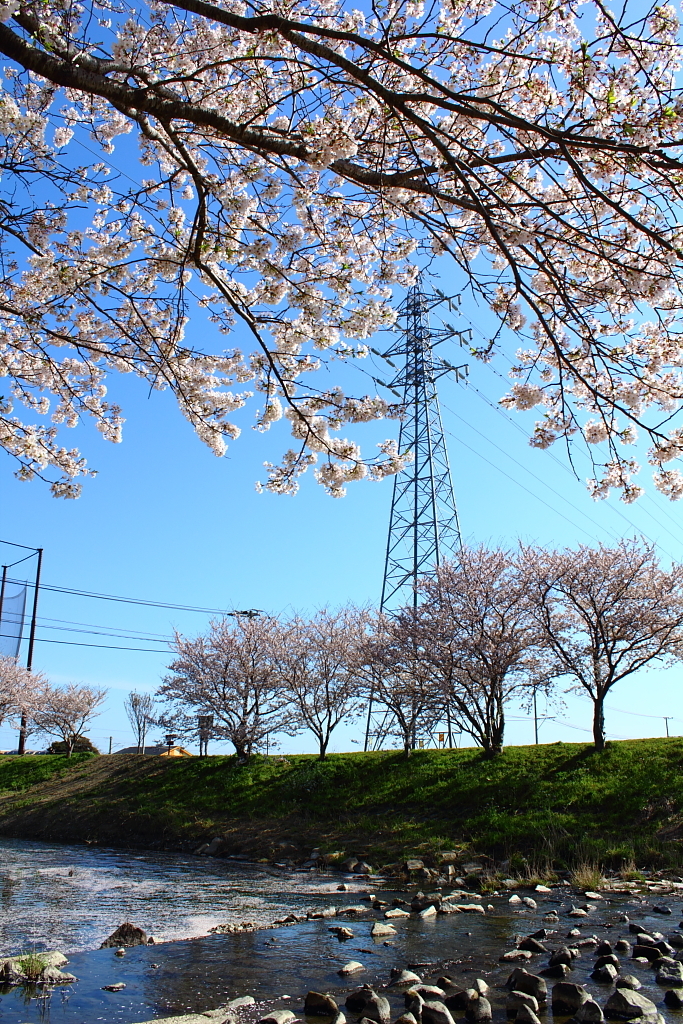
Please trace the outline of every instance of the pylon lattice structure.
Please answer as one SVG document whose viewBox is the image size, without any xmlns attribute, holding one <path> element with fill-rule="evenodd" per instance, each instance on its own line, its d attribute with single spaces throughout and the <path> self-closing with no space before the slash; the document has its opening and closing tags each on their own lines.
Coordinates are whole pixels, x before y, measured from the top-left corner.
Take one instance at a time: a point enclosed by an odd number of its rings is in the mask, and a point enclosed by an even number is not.
<svg viewBox="0 0 683 1024">
<path fill-rule="evenodd" d="M 455 555 L 461 546 L 461 535 L 436 386 L 438 378 L 453 371 L 459 379 L 467 374 L 467 366 L 454 366 L 433 356 L 434 342 L 458 333 L 452 330 L 434 331 L 429 328 L 429 309 L 444 297 L 426 295 L 419 282 L 410 289 L 399 311 L 404 327 L 401 338 L 384 354 L 384 358 L 404 357 L 404 364 L 390 386 L 402 394 L 404 412 L 399 435 L 399 453 L 411 453 L 412 459 L 394 479 L 380 611 L 388 613 L 410 605 L 417 607 L 419 596 L 417 585 L 420 578 L 433 575 L 444 558 Z M 369 704 L 364 749 L 378 749 L 387 733 L 387 716 L 382 713 L 374 715 L 372 698 Z"/>
</svg>

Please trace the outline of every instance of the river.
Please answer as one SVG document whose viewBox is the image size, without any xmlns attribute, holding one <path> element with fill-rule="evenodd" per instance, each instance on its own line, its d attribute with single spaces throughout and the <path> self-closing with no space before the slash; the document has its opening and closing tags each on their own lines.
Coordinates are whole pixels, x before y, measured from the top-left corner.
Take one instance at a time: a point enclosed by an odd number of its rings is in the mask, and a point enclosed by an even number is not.
<svg viewBox="0 0 683 1024">
<path fill-rule="evenodd" d="M 537 896 L 538 910 L 510 906 L 508 893 L 484 899 L 494 909 L 482 914 L 462 914 L 396 921 L 397 934 L 385 941 L 370 938 L 371 920 L 311 920 L 281 929 L 207 935 L 211 926 L 248 921 L 265 924 L 292 911 L 357 904 L 369 886 L 363 879 L 349 879 L 349 892 L 337 892 L 340 875 L 283 871 L 224 860 L 0 839 L 1 951 L 4 955 L 43 949 L 59 949 L 70 957 L 67 970 L 79 977 L 78 983 L 45 993 L 17 988 L 0 991 L 0 1024 L 131 1024 L 161 1016 L 209 1009 L 235 996 L 251 994 L 264 1006 L 287 1006 L 299 1011 L 308 988 L 341 993 L 364 982 L 385 983 L 393 966 L 425 965 L 418 970 L 427 979 L 445 968 L 463 983 L 477 975 L 499 985 L 511 968 L 499 962 L 500 954 L 514 946 L 514 937 L 541 927 L 543 915 L 553 908 L 561 915 L 548 945 L 559 946 L 576 919 L 566 917 L 573 895 L 560 889 Z M 666 897 L 675 914 L 665 920 L 653 912 L 654 897 L 616 894 L 601 902 L 580 924 L 584 933 L 615 939 L 629 929 L 620 919 L 625 911 L 648 928 L 675 929 L 681 918 L 680 896 Z M 98 950 L 100 942 L 125 919 L 139 925 L 155 937 L 155 945 L 131 948 L 119 959 L 112 949 Z M 623 969 L 642 977 L 643 993 L 662 1001 L 650 971 L 629 962 Z M 570 978 L 596 988 L 588 979 L 593 961 L 587 953 Z M 351 959 L 363 962 L 366 971 L 343 981 L 336 971 Z M 330 924 L 350 924 L 355 937 L 342 944 L 329 930 Z M 119 993 L 104 992 L 101 986 L 122 981 L 127 987 Z M 400 992 L 391 997 L 397 1015 L 401 1006 Z M 396 894 L 386 886 L 383 899 Z"/>
</svg>

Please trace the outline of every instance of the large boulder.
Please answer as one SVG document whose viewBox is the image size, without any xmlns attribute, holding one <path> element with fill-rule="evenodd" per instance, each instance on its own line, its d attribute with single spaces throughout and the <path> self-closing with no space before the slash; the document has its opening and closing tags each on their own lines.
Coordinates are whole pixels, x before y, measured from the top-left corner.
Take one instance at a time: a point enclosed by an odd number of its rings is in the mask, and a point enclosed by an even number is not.
<svg viewBox="0 0 683 1024">
<path fill-rule="evenodd" d="M 443 1002 L 434 1000 L 426 1000 L 421 1007 L 421 1018 L 422 1024 L 454 1024 L 453 1018 L 450 1012 Z"/>
<path fill-rule="evenodd" d="M 599 1004 L 590 998 L 580 1005 L 575 1014 L 573 1019 L 580 1024 L 601 1024 L 604 1020 L 603 1012 Z"/>
<path fill-rule="evenodd" d="M 513 990 L 509 992 L 506 998 L 506 1009 L 508 1016 L 517 1016 L 518 1010 L 523 1006 L 527 1006 L 531 1008 L 535 1014 L 538 1012 L 539 1006 L 537 999 L 530 994 Z"/>
<path fill-rule="evenodd" d="M 569 982 L 559 982 L 553 986 L 551 996 L 553 1014 L 568 1014 L 575 1015 L 580 1006 L 590 998 L 589 994 L 584 987 L 578 984 Z"/>
<path fill-rule="evenodd" d="M 477 993 L 475 998 L 472 998 L 468 1003 L 465 1009 L 465 1019 L 473 1024 L 488 1024 L 492 1019 L 492 1010 L 490 1002 L 485 998 L 478 995 Z"/>
<path fill-rule="evenodd" d="M 679 962 L 673 961 L 659 967 L 655 980 L 659 984 L 671 987 L 683 987 L 683 964 Z"/>
<path fill-rule="evenodd" d="M 316 1016 L 333 1016 L 337 1014 L 339 1009 L 335 1000 L 330 994 L 313 991 L 309 991 L 305 998 L 304 1009 L 305 1015 Z"/>
<path fill-rule="evenodd" d="M 100 948 L 116 948 L 124 946 L 129 946 L 146 945 L 148 941 L 147 933 L 142 929 L 128 922 L 126 922 L 121 925 L 106 939 L 102 943 Z"/>
<path fill-rule="evenodd" d="M 372 987 L 367 985 L 347 995 L 345 1005 L 351 1012 L 375 1022 L 375 1024 L 388 1024 L 390 1017 L 390 1004 L 386 998 L 378 995 Z"/>
<path fill-rule="evenodd" d="M 656 1006 L 652 1001 L 639 993 L 630 989 L 618 988 L 608 999 L 604 1009 L 605 1015 L 611 1019 L 627 1021 L 643 1018 L 656 1020 L 658 1016 Z"/>
<path fill-rule="evenodd" d="M 535 997 L 539 1004 L 545 1003 L 547 999 L 547 984 L 544 978 L 539 977 L 528 972 L 522 968 L 515 968 L 509 976 L 505 984 L 508 989 L 526 993 Z"/>
</svg>

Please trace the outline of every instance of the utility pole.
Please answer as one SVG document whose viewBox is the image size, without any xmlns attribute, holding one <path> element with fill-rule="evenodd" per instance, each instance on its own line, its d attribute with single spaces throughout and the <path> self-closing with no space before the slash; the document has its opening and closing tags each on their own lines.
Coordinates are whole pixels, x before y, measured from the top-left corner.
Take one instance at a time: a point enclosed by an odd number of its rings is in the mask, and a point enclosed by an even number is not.
<svg viewBox="0 0 683 1024">
<path fill-rule="evenodd" d="M 668 722 L 672 716 L 664 716 L 665 725 L 666 729 L 666 735 L 668 739 L 670 737 Z"/>
<path fill-rule="evenodd" d="M 538 734 L 538 727 L 537 704 L 537 694 L 536 687 L 534 687 L 533 694 L 534 725 L 535 740 L 535 744 L 538 745 L 539 741 Z"/>
<path fill-rule="evenodd" d="M 444 300 L 444 296 L 426 295 L 419 280 L 410 289 L 398 312 L 403 324 L 402 336 L 383 356 L 392 366 L 394 357 L 404 357 L 404 365 L 389 385 L 390 389 L 401 394 L 404 413 L 400 426 L 398 447 L 401 455 L 411 454 L 412 458 L 394 479 L 380 608 L 380 612 L 390 612 L 406 606 L 418 607 L 418 579 L 433 574 L 444 558 L 454 554 L 461 548 L 461 536 L 436 386 L 437 380 L 446 373 L 455 372 L 456 379 L 466 378 L 467 366 L 454 366 L 433 356 L 433 345 L 438 341 L 463 334 L 450 329 L 433 331 L 429 323 L 429 310 Z M 372 693 L 368 705 L 364 749 L 368 750 L 374 733 L 373 749 L 379 749 L 385 730 L 385 721 L 376 722 L 373 730 L 373 698 Z"/>
<path fill-rule="evenodd" d="M 37 548 L 37 562 L 35 579 L 31 622 L 27 658 L 27 666 L 28 671 L 32 671 L 34 647 L 37 618 L 37 613 L 42 562 L 43 548 Z M 27 725 L 27 718 L 26 711 L 22 709 L 20 724 L 18 747 L 18 754 L 24 756 L 25 752 Z"/>
</svg>

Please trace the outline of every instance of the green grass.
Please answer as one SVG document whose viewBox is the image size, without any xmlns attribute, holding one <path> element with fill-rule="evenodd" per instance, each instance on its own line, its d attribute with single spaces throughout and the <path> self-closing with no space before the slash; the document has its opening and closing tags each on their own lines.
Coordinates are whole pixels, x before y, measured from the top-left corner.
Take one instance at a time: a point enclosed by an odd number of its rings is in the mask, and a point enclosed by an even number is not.
<svg viewBox="0 0 683 1024">
<path fill-rule="evenodd" d="M 131 756 L 99 757 L 0 757 L 0 833 L 7 835 L 137 845 L 190 846 L 214 835 L 225 835 L 231 849 L 255 856 L 277 856 L 278 840 L 295 840 L 304 852 L 317 845 L 326 852 L 363 853 L 382 865 L 412 854 L 430 857 L 441 849 L 461 849 L 466 856 L 486 855 L 498 862 L 510 860 L 510 869 L 521 875 L 545 877 L 556 868 L 609 868 L 679 866 L 683 863 L 683 738 L 611 742 L 602 754 L 578 743 L 508 748 L 496 760 L 485 759 L 479 750 L 417 751 L 408 761 L 398 752 L 332 755 L 323 764 L 311 756 L 257 756 L 244 767 L 232 757 L 177 759 Z"/>
</svg>

